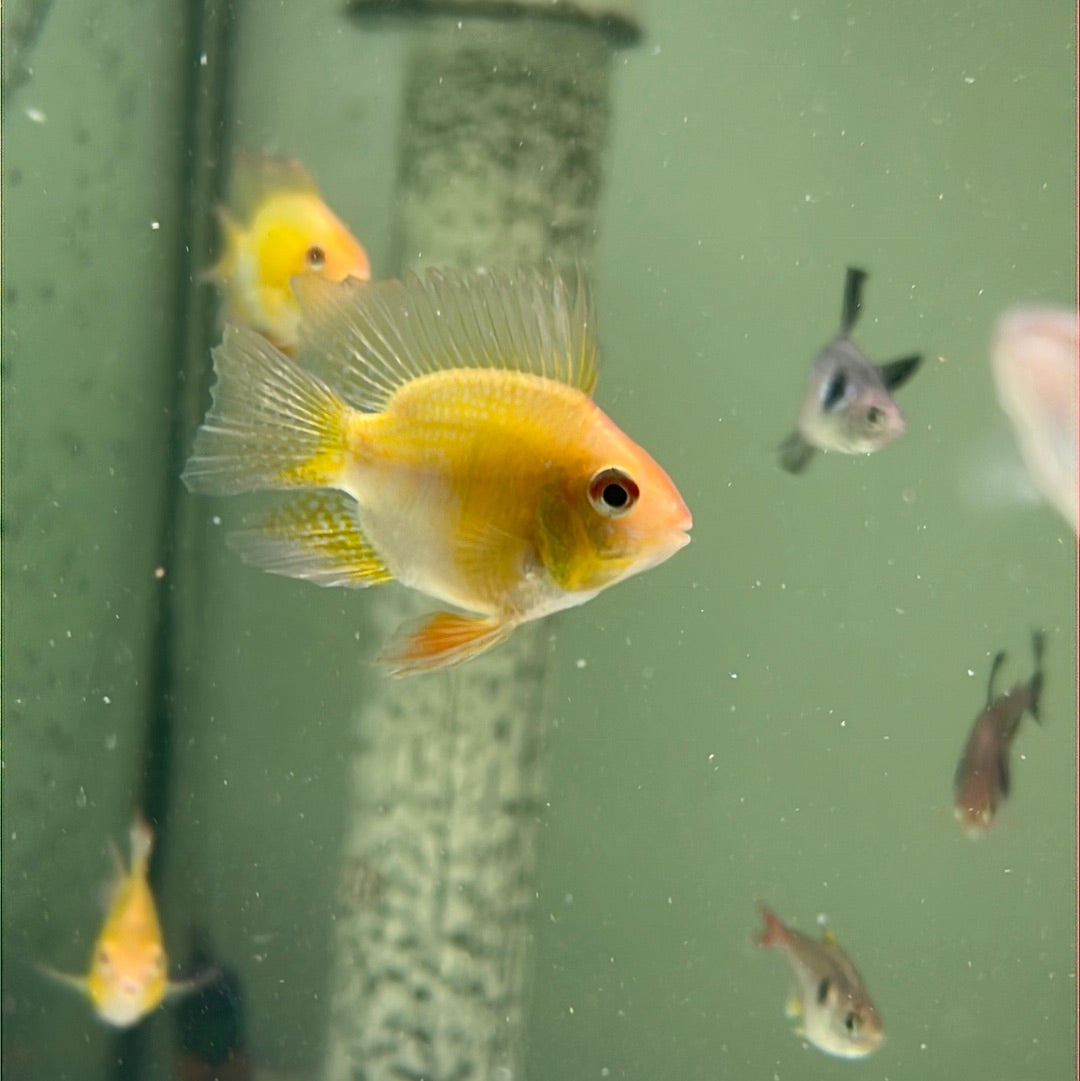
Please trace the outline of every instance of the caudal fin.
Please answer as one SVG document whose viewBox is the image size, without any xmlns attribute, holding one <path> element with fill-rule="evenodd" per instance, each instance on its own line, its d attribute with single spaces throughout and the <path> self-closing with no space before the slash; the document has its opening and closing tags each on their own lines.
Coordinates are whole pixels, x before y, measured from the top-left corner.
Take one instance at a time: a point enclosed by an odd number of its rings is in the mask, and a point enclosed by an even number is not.
<svg viewBox="0 0 1080 1081">
<path fill-rule="evenodd" d="M 777 915 L 766 905 L 759 901 L 757 906 L 764 922 L 762 930 L 756 940 L 757 944 L 762 947 L 781 947 L 787 944 L 789 936 L 786 927 Z"/>
<path fill-rule="evenodd" d="M 332 486 L 341 474 L 345 460 L 345 435 L 350 409 L 336 393 L 253 330 L 229 326 L 213 355 L 217 381 L 212 389 L 212 405 L 196 435 L 195 444 L 182 476 L 190 491 L 211 494 L 229 494 L 262 489 Z"/>
</svg>

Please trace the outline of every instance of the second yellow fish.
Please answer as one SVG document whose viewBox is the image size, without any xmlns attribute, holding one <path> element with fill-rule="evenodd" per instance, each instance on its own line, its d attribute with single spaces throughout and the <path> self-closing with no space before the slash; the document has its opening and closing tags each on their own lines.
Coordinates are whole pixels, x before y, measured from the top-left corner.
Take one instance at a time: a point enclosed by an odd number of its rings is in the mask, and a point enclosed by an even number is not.
<svg viewBox="0 0 1080 1081">
<path fill-rule="evenodd" d="M 256 528 L 233 538 L 248 561 L 274 572 L 329 585 L 367 586 L 393 578 L 465 612 L 440 611 L 398 631 L 380 657 L 391 673 L 400 676 L 459 664 L 505 639 L 518 625 L 585 602 L 610 585 L 661 563 L 689 542 L 690 514 L 669 476 L 598 408 L 591 397 L 596 380 L 596 329 L 583 280 L 572 290 L 555 274 L 431 271 L 399 281 L 327 283 L 311 277 L 293 282 L 301 308 L 302 348 L 298 364 L 246 329 L 229 328 L 214 355 L 213 401 L 183 475 L 192 491 L 225 494 L 261 489 L 307 488 Z"/>
<path fill-rule="evenodd" d="M 365 249 L 326 205 L 307 171 L 293 159 L 239 152 L 234 159 L 231 206 L 218 211 L 224 236 L 224 250 L 217 264 L 206 273 L 206 278 L 218 284 L 224 294 L 227 320 L 254 328 L 288 353 L 294 350 L 298 341 L 299 308 L 290 283 L 293 277 L 312 274 L 337 283 L 349 277 L 364 280 L 370 278 L 370 263 Z"/>
<path fill-rule="evenodd" d="M 139 816 L 131 827 L 131 868 L 121 873 L 115 885 L 109 911 L 96 941 L 88 975 L 80 977 L 45 968 L 46 973 L 78 990 L 88 997 L 100 1019 L 118 1028 L 133 1025 L 158 1007 L 170 993 L 181 993 L 196 986 L 196 982 L 169 983 L 167 962 L 157 910 L 147 877 L 153 838 L 150 826 Z"/>
</svg>

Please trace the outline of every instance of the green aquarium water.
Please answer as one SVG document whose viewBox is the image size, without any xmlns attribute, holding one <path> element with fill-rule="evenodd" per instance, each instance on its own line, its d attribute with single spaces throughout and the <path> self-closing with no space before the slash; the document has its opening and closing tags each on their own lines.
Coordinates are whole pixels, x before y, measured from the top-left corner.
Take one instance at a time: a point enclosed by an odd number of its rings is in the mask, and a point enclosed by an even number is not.
<svg viewBox="0 0 1080 1081">
<path fill-rule="evenodd" d="M 1076 23 L 1073 3 L 976 0 L 930 3 L 473 2 L 24 0 L 3 4 L 3 211 L 2 1076 L 11 1081 L 654 1081 L 671 1080 L 1058 1081 L 1073 1076 L 1076 1052 L 1076 535 L 1028 478 L 990 375 L 996 321 L 1017 304 L 1076 310 Z M 217 217 L 238 152 L 299 160 L 385 279 L 422 267 L 536 266 L 588 275 L 599 325 L 598 405 L 665 468 L 693 515 L 692 543 L 665 562 L 576 607 L 519 628 L 506 643 L 456 669 L 391 681 L 372 660 L 394 627 L 439 605 L 399 585 L 329 590 L 246 566 L 225 540 L 267 501 L 190 494 L 179 479 L 213 383 L 210 349 L 222 339 L 220 297 L 204 274 L 222 252 Z M 781 469 L 776 450 L 796 423 L 812 358 L 838 331 L 847 268 L 867 272 L 855 340 L 875 362 L 920 353 L 922 366 L 896 393 L 907 431 L 872 455 L 819 454 L 799 476 Z M 107 888 L 136 814 L 150 821 L 156 841 L 150 874 L 172 988 L 163 1002 L 123 1027 L 101 1021 L 88 994 L 46 972 L 85 976 L 114 893 Z M 815 941 L 826 924 L 859 971 L 885 1030 L 880 1047 L 857 1061 L 826 1055 L 784 1013 L 793 984 L 781 951 L 759 948 L 760 904 Z M 953 776 L 1000 650 L 995 696 L 1034 675 L 1033 633 L 1044 635 L 1038 724 L 1024 716 L 1011 746 L 1009 791 L 985 837 L 968 838 L 953 815 Z M 846 971 L 815 970 L 803 1011 L 808 1030 Z"/>
</svg>

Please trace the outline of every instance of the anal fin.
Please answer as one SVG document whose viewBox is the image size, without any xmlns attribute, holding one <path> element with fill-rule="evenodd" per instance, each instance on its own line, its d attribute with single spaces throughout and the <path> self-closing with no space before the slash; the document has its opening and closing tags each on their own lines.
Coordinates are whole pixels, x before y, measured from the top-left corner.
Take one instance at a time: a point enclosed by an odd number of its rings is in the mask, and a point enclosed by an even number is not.
<svg viewBox="0 0 1080 1081">
<path fill-rule="evenodd" d="M 298 494 L 267 514 L 255 528 L 231 533 L 227 542 L 249 563 L 271 573 L 307 580 L 322 586 L 364 587 L 392 580 L 393 576 L 363 535 L 358 523 L 356 501 L 339 491 L 319 491 Z"/>
<path fill-rule="evenodd" d="M 379 661 L 393 677 L 402 677 L 459 665 L 501 642 L 514 630 L 515 623 L 502 619 L 449 612 L 439 612 L 406 624 L 398 629 L 379 655 Z"/>
</svg>

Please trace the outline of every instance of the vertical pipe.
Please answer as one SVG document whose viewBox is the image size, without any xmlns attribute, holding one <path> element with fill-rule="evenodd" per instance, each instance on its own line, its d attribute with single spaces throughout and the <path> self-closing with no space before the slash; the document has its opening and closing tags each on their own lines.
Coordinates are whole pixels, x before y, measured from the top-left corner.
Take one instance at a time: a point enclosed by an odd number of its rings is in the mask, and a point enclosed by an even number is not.
<svg viewBox="0 0 1080 1081">
<path fill-rule="evenodd" d="M 523 628 L 501 648 L 453 672 L 368 686 L 353 719 L 354 744 L 332 1001 L 326 1081 L 520 1077 L 528 969 L 528 914 L 533 894 L 536 836 L 543 790 L 541 759 L 544 678 L 551 623 Z M 602 24 L 586 19 L 488 18 L 435 17 L 418 25 L 407 66 L 399 167 L 398 241 L 403 264 L 471 265 L 587 261 L 595 234 L 608 118 L 612 38 Z M 379 612 L 384 635 L 412 611 L 411 599 L 389 596 Z"/>
</svg>

